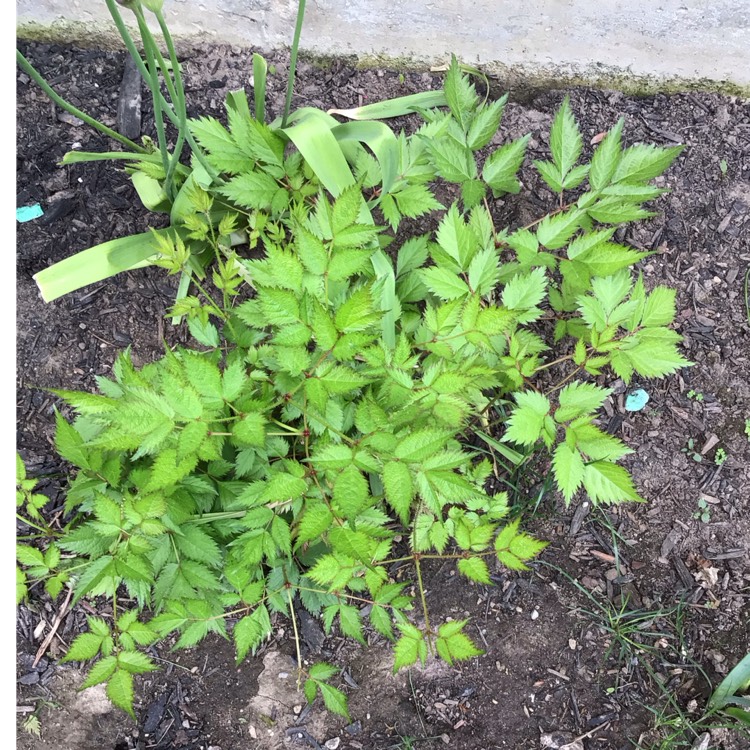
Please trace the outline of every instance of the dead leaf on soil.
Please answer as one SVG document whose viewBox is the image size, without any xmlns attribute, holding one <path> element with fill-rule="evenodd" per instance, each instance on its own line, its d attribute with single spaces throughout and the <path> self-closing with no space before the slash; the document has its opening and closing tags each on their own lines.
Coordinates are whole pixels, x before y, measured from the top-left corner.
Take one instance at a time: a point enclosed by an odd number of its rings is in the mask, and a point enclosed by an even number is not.
<svg viewBox="0 0 750 750">
<path fill-rule="evenodd" d="M 552 732 L 550 733 L 545 733 L 540 736 L 540 747 L 546 750 L 585 750 L 580 738 L 575 738 L 572 734 L 565 732 Z"/>
<path fill-rule="evenodd" d="M 718 581 L 719 573 L 719 569 L 715 567 L 700 568 L 702 569 L 693 574 L 699 585 L 705 589 L 710 589 L 714 587 Z"/>
</svg>

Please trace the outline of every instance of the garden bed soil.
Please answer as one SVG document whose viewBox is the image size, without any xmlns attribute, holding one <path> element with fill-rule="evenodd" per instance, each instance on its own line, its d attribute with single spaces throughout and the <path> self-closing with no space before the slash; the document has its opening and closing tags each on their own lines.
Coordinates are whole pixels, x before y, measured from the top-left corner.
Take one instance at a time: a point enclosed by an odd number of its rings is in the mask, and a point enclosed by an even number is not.
<svg viewBox="0 0 750 750">
<path fill-rule="evenodd" d="M 748 595 L 750 588 L 750 442 L 744 428 L 750 416 L 750 332 L 745 285 L 750 262 L 750 102 L 706 93 L 631 97 L 615 92 L 580 90 L 512 93 L 499 134 L 504 141 L 531 132 L 521 194 L 492 204 L 497 226 L 520 226 L 544 215 L 554 200 L 529 163 L 548 156 L 547 138 L 554 112 L 567 93 L 587 144 L 624 116 L 624 141 L 687 146 L 660 183 L 671 191 L 653 203 L 658 216 L 618 232 L 618 239 L 653 253 L 640 264 L 647 286 L 666 284 L 677 288 L 677 330 L 685 337 L 684 352 L 696 365 L 664 380 L 634 382 L 651 396 L 642 412 L 625 411 L 626 386 L 617 381 L 603 423 L 635 451 L 627 463 L 647 503 L 592 511 L 576 502 L 568 509 L 550 492 L 527 512 L 528 528 L 551 543 L 528 574 L 494 570 L 495 587 L 468 585 L 447 562 L 427 568 L 426 587 L 434 620 L 472 618 L 468 632 L 487 654 L 453 668 L 437 662 L 393 676 L 391 649 L 374 633 L 366 650 L 333 634 L 325 638 L 318 623 L 307 616 L 301 622 L 303 658 L 331 660 L 343 668 L 339 683 L 349 694 L 352 724 L 306 703 L 294 688 L 294 645 L 286 622 L 256 656 L 236 667 L 231 644 L 214 637 L 187 651 L 171 652 L 167 643 L 150 652 L 164 669 L 137 680 L 136 721 L 108 706 L 99 687 L 76 693 L 82 674 L 72 666 L 55 664 L 93 611 L 107 617 L 107 605 L 79 604 L 69 611 L 34 587 L 18 615 L 18 748 L 235 750 L 250 747 L 407 748 L 411 737 L 419 748 L 475 749 L 561 747 L 608 750 L 655 746 L 666 730 L 656 728 L 655 711 L 666 721 L 678 709 L 697 720 L 711 688 L 749 650 Z M 18 74 L 18 206 L 40 203 L 45 216 L 18 226 L 17 285 L 17 447 L 51 501 L 44 511 L 57 520 L 62 516 L 64 466 L 52 450 L 55 398 L 46 388 L 95 389 L 95 376 L 108 374 L 116 354 L 129 345 L 138 364 L 160 357 L 164 346 L 188 341 L 187 331 L 164 320 L 177 283 L 158 268 L 128 273 L 44 305 L 31 276 L 46 266 L 94 244 L 160 224 L 142 209 L 124 172 L 107 162 L 59 167 L 62 156 L 73 148 L 94 151 L 112 148 L 106 139 L 62 114 L 26 76 Z M 35 44 L 21 49 L 62 95 L 113 126 L 124 62 L 122 54 Z M 346 107 L 440 86 L 440 74 L 390 70 L 360 71 L 341 61 L 325 66 L 301 63 L 295 104 Z M 222 117 L 225 92 L 250 84 L 249 51 L 207 46 L 183 54 L 189 101 L 202 113 Z M 280 112 L 288 58 L 270 55 L 269 108 Z M 711 729 L 706 747 L 739 750 L 747 742 L 728 730 Z M 32 664 L 49 627 L 62 612 L 60 628 L 38 664 Z M 40 738 L 23 730 L 21 723 L 35 710 L 40 720 Z M 144 132 L 151 132 L 147 102 L 143 102 Z M 637 645 L 623 649 L 613 630 Z M 629 624 L 638 612 L 647 614 L 634 631 Z M 492 96 L 502 91 L 502 81 L 492 81 Z M 700 519 L 699 499 L 708 509 Z"/>
</svg>

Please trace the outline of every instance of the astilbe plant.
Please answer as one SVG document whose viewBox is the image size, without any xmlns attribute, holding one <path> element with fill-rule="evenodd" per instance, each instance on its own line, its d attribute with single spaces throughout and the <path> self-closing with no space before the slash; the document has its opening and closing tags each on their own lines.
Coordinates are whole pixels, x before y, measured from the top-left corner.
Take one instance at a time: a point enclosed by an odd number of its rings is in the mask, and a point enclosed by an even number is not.
<svg viewBox="0 0 750 750">
<path fill-rule="evenodd" d="M 355 145 L 341 171 L 311 162 L 252 116 L 235 93 L 230 99 L 229 130 L 212 118 L 194 121 L 191 128 L 220 184 L 194 184 L 183 195 L 187 208 L 173 230 L 160 233 L 153 261 L 175 273 L 189 272 L 196 252 L 208 252 L 213 288 L 204 283 L 175 303 L 173 314 L 186 317 L 204 349 L 178 347 L 138 370 L 124 352 L 108 378 L 98 378 L 100 395 L 55 391 L 78 415 L 72 424 L 57 415 L 57 451 L 77 469 L 67 494 L 68 525 L 41 551 L 21 546 L 19 556 L 29 577 L 74 586 L 75 598 L 107 596 L 112 600 L 113 621 L 89 617 L 90 632 L 77 637 L 64 660 L 96 660 L 84 685 L 106 682 L 111 701 L 133 713 L 133 675 L 155 668 L 139 647 L 173 636 L 176 648 L 193 646 L 210 632 L 234 639 L 238 661 L 262 645 L 279 614 L 291 619 L 294 634 L 300 606 L 364 645 L 367 626 L 394 643 L 394 670 L 425 660 L 431 651 L 449 663 L 481 654 L 464 631 L 465 621 L 433 622 L 422 577 L 425 560 L 448 559 L 469 580 L 489 585 L 494 564 L 522 571 L 546 544 L 522 532 L 505 495 L 484 490 L 494 467 L 463 439 L 480 418 L 495 419 L 493 445 L 521 464 L 547 451 L 555 484 L 568 504 L 580 490 L 595 504 L 641 500 L 620 459 L 632 451 L 596 425 L 596 414 L 612 391 L 600 384 L 611 370 L 622 379 L 662 377 L 689 363 L 678 353 L 673 289 L 647 287 L 631 270 L 646 254 L 612 240 L 617 226 L 651 216 L 641 204 L 665 192 L 649 183 L 666 169 L 681 149 L 621 145 L 622 120 L 610 130 L 588 163 L 581 163 L 582 140 L 567 98 L 555 117 L 550 136 L 551 159 L 535 165 L 552 192 L 550 213 L 522 229 L 497 228 L 490 211 L 492 201 L 522 189 L 518 177 L 528 136 L 481 155 L 498 130 L 506 98 L 486 104 L 454 60 L 444 82 L 447 108 L 422 110 L 424 125 L 411 136 L 399 135 L 393 163 Z M 347 716 L 346 696 L 329 682 L 338 670 L 324 663 L 305 669 L 298 660 L 308 702 L 320 692 L 328 708 Z M 393 233 L 405 219 L 435 214 L 437 230 L 395 243 Z M 440 180 L 460 186 L 460 200 L 444 208 L 433 192 Z M 396 583 L 387 572 L 395 561 L 413 566 L 412 581 Z M 250 260 L 247 247 L 257 244 L 263 256 Z"/>
</svg>

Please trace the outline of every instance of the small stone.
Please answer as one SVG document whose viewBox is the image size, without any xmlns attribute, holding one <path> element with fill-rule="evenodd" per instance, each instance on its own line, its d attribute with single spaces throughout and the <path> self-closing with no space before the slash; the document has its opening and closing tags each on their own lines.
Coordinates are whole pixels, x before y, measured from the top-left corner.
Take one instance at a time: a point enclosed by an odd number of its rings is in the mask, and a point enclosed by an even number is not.
<svg viewBox="0 0 750 750">
<path fill-rule="evenodd" d="M 301 713 L 302 707 L 300 704 L 293 706 L 293 711 L 295 715 L 299 715 Z"/>
<path fill-rule="evenodd" d="M 280 672 L 278 675 L 280 679 L 286 679 L 289 677 L 289 673 L 287 672 Z"/>
<path fill-rule="evenodd" d="M 335 737 L 325 741 L 324 745 L 327 750 L 336 750 L 339 746 L 341 741 L 339 737 Z"/>
<path fill-rule="evenodd" d="M 574 651 L 577 647 L 577 641 L 574 639 L 569 639 L 568 642 L 569 648 Z"/>
<path fill-rule="evenodd" d="M 534 609 L 531 614 L 531 620 L 533 621 L 539 618 L 539 612 L 535 609 Z"/>
</svg>

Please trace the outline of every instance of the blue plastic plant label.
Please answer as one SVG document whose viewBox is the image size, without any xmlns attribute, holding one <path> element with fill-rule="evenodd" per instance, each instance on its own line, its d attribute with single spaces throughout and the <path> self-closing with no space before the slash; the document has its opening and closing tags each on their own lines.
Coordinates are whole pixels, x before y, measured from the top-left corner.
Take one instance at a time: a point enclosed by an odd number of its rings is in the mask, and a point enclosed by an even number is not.
<svg viewBox="0 0 750 750">
<path fill-rule="evenodd" d="M 638 389 L 628 394 L 625 403 L 625 410 L 632 412 L 636 412 L 642 410 L 648 402 L 650 398 L 647 392 L 642 389 Z"/>
<path fill-rule="evenodd" d="M 16 216 L 18 222 L 22 223 L 30 221 L 40 217 L 43 215 L 43 211 L 39 203 L 29 206 L 17 207 Z"/>
</svg>

